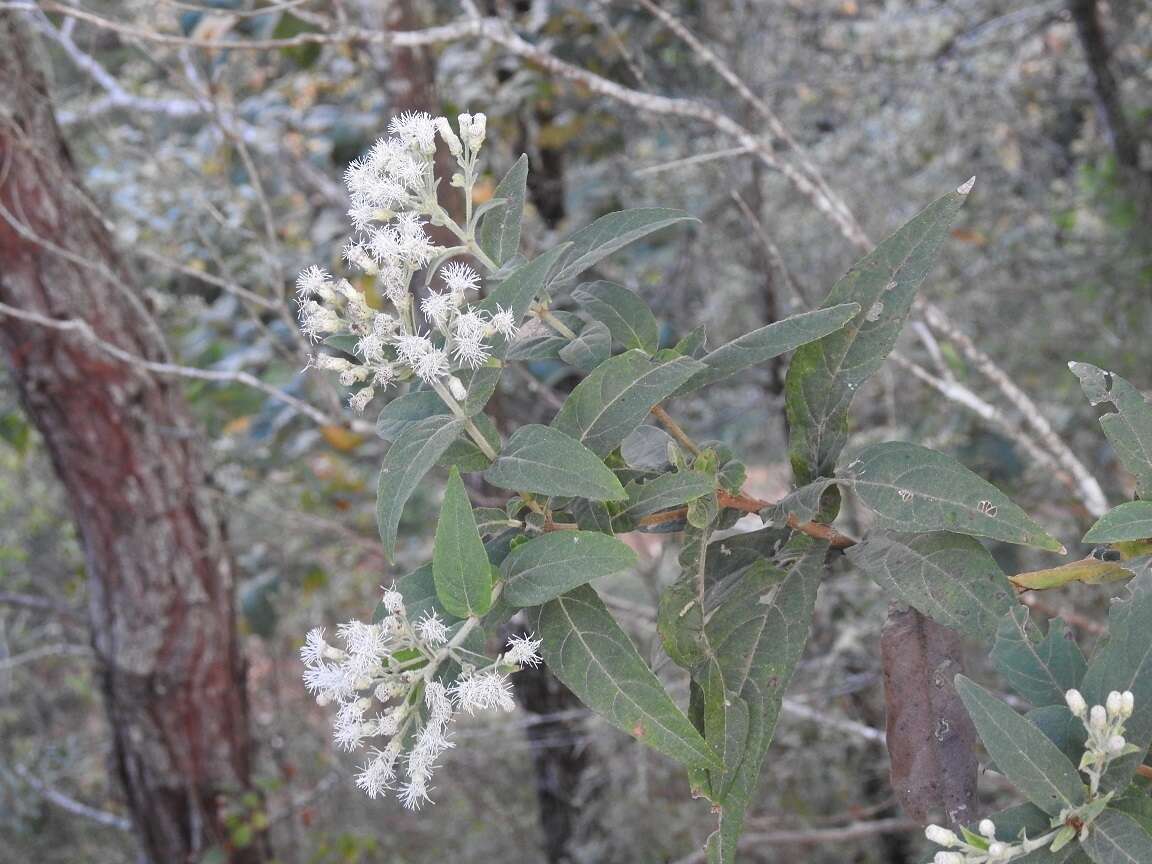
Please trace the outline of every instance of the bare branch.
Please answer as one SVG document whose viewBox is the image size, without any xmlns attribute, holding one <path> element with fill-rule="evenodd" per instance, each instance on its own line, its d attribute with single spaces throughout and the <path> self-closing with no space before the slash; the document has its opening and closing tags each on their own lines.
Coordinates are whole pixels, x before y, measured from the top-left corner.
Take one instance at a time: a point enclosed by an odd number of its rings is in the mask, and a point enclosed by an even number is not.
<svg viewBox="0 0 1152 864">
<path fill-rule="evenodd" d="M 29 772 L 23 766 L 13 765 L 14 770 L 17 775 L 44 799 L 66 811 L 98 823 L 102 825 L 126 832 L 132 831 L 133 827 L 129 819 L 85 804 L 65 794 Z"/>
</svg>

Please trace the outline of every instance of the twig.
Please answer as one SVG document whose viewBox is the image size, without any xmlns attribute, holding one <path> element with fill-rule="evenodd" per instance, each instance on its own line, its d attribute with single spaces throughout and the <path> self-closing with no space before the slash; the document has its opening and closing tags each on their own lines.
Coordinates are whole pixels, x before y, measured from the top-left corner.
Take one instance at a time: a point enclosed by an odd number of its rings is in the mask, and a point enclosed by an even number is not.
<svg viewBox="0 0 1152 864">
<path fill-rule="evenodd" d="M 78 620 L 82 617 L 77 609 L 47 597 L 11 592 L 0 592 L 0 605 L 43 611 L 72 620 Z"/>
<path fill-rule="evenodd" d="M 346 423 L 339 418 L 329 416 L 312 405 L 273 386 L 246 372 L 233 372 L 217 370 L 206 370 L 169 363 L 147 360 L 99 338 L 87 322 L 79 319 L 57 319 L 19 309 L 0 301 L 0 315 L 5 315 L 59 331 L 76 333 L 99 349 L 126 364 L 158 374 L 215 382 L 240 383 L 258 390 L 304 414 L 319 424 L 327 426 L 342 426 Z"/>
<path fill-rule="evenodd" d="M 840 827 L 746 833 L 738 842 L 738 847 L 745 850 L 761 847 L 831 844 L 870 838 L 879 834 L 908 833 L 923 830 L 923 825 L 917 821 L 901 817 L 859 822 Z M 703 864 L 706 860 L 705 852 L 700 850 L 673 863 L 676 864 Z"/>
<path fill-rule="evenodd" d="M 129 819 L 85 804 L 69 796 L 33 775 L 20 765 L 13 765 L 14 771 L 25 783 L 49 802 L 72 814 L 81 816 L 102 825 L 126 832 L 132 831 L 133 825 Z"/>
<path fill-rule="evenodd" d="M 661 423 L 673 437 L 693 455 L 698 455 L 700 451 L 699 447 L 693 440 L 666 411 L 662 406 L 657 405 L 652 408 L 650 413 Z"/>
<path fill-rule="evenodd" d="M 87 646 L 63 643 L 43 646 L 24 652 L 6 657 L 0 657 L 0 671 L 4 671 L 45 658 L 69 656 L 90 658 L 94 655 L 92 649 Z"/>
</svg>

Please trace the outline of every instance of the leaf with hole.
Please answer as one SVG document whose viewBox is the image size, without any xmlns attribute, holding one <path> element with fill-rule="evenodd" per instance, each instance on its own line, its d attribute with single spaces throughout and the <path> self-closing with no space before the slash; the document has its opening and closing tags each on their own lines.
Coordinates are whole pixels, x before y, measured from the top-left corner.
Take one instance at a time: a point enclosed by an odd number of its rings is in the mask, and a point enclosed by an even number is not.
<svg viewBox="0 0 1152 864">
<path fill-rule="evenodd" d="M 832 289 L 824 304 L 825 308 L 856 302 L 861 311 L 846 325 L 796 351 L 786 377 L 785 395 L 790 434 L 789 448 L 796 482 L 802 484 L 830 473 L 847 438 L 848 409 L 856 389 L 878 369 L 893 347 L 907 318 L 916 292 L 931 270 L 967 193 L 958 190 L 935 201 L 851 268 Z"/>
<path fill-rule="evenodd" d="M 839 475 L 852 486 L 862 503 L 875 513 L 875 527 L 899 531 L 950 531 L 1061 552 L 1065 551 L 1060 543 L 1029 518 L 1027 514 L 994 486 L 976 475 L 950 456 L 907 442 L 887 442 L 867 447 Z"/>
</svg>

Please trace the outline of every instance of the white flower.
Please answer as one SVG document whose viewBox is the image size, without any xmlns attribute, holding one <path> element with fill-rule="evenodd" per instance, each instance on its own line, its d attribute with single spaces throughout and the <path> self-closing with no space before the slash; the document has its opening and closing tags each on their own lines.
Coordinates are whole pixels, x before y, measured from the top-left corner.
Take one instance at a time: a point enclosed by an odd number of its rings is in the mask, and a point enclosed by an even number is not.
<svg viewBox="0 0 1152 864">
<path fill-rule="evenodd" d="M 540 665 L 541 659 L 537 652 L 542 641 L 527 635 L 514 635 L 508 641 L 508 649 L 504 658 L 509 662 L 521 666 L 529 666 L 535 668 Z"/>
<path fill-rule="evenodd" d="M 324 287 L 330 284 L 331 276 L 325 269 L 318 266 L 311 266 L 300 272 L 297 279 L 297 295 L 302 300 L 309 298 L 321 292 Z"/>
<path fill-rule="evenodd" d="M 315 301 L 309 300 L 302 305 L 300 314 L 301 326 L 301 332 L 306 336 L 314 340 L 325 334 L 340 332 L 344 329 L 343 321 L 335 312 L 321 305 Z"/>
<path fill-rule="evenodd" d="M 401 139 L 412 148 L 425 155 L 432 155 L 435 151 L 435 142 L 436 126 L 431 116 L 423 112 L 406 112 L 401 115 L 392 119 L 389 125 L 389 132 Z"/>
<path fill-rule="evenodd" d="M 395 777 L 395 764 L 400 751 L 399 744 L 392 742 L 383 750 L 375 749 L 372 754 L 373 758 L 362 767 L 355 780 L 356 786 L 366 793 L 370 799 L 374 799 L 392 788 L 392 782 Z"/>
<path fill-rule="evenodd" d="M 319 663 L 323 659 L 325 650 L 329 647 L 324 638 L 324 630 L 321 626 L 312 629 L 307 633 L 305 642 L 299 651 L 300 658 L 305 665 L 312 666 Z"/>
<path fill-rule="evenodd" d="M 347 360 L 333 355 L 322 354 L 309 357 L 309 367 L 313 367 L 318 369 L 327 371 L 344 372 L 354 368 L 354 364 Z"/>
<path fill-rule="evenodd" d="M 425 382 L 431 382 L 449 374 L 450 366 L 447 355 L 442 349 L 433 348 L 418 358 L 413 368 L 414 373 Z"/>
<path fill-rule="evenodd" d="M 478 674 L 463 676 L 453 685 L 453 694 L 460 709 L 472 714 L 495 707 L 510 711 L 515 709 L 511 686 L 506 677 L 494 671 L 489 671 Z"/>
<path fill-rule="evenodd" d="M 439 293 L 433 292 L 422 298 L 421 309 L 427 320 L 438 328 L 445 328 L 451 315 L 455 310 L 455 305 L 451 293 Z"/>
<path fill-rule="evenodd" d="M 458 116 L 458 123 L 461 135 L 468 147 L 474 151 L 480 148 L 486 136 L 486 116 L 482 113 L 471 115 L 465 113 Z"/>
<path fill-rule="evenodd" d="M 355 679 L 345 667 L 324 663 L 318 663 L 306 669 L 303 676 L 304 683 L 309 692 L 317 695 L 317 701 L 323 704 L 332 701 L 339 701 L 351 696 L 354 691 Z"/>
<path fill-rule="evenodd" d="M 512 311 L 503 309 L 497 305 L 497 312 L 492 315 L 490 323 L 494 330 L 508 339 L 513 338 L 519 329 Z"/>
<path fill-rule="evenodd" d="M 432 645 L 444 645 L 448 640 L 448 631 L 443 622 L 434 611 L 427 611 L 415 624 L 416 633 L 423 641 Z"/>
<path fill-rule="evenodd" d="M 383 590 L 382 602 L 386 610 L 391 614 L 397 614 L 402 612 L 405 608 L 403 595 L 393 587 L 391 587 Z"/>
<path fill-rule="evenodd" d="M 475 369 L 485 364 L 491 356 L 490 349 L 479 337 L 471 334 L 464 336 L 457 334 L 457 340 L 453 346 L 453 355 L 459 363 Z"/>
<path fill-rule="evenodd" d="M 1098 731 L 1102 731 L 1108 727 L 1107 713 L 1105 707 L 1101 705 L 1095 705 L 1090 709 L 1089 718 L 1089 726 L 1091 730 Z"/>
<path fill-rule="evenodd" d="M 452 704 L 447 691 L 443 684 L 437 681 L 430 681 L 425 687 L 425 703 L 429 710 L 432 720 L 439 722 L 445 722 L 451 719 L 453 711 Z"/>
<path fill-rule="evenodd" d="M 960 853 L 952 852 L 945 852 L 941 851 L 936 853 L 933 860 L 933 864 L 965 864 L 966 856 Z"/>
<path fill-rule="evenodd" d="M 452 261 L 439 270 L 439 274 L 451 293 L 461 297 L 469 291 L 475 291 L 479 287 L 480 281 L 479 274 L 471 267 L 459 261 Z"/>
<path fill-rule="evenodd" d="M 471 309 L 458 315 L 453 323 L 453 331 L 456 339 L 483 339 L 488 326 L 481 312 Z"/>
<path fill-rule="evenodd" d="M 990 819 L 984 819 L 979 822 L 978 829 L 980 834 L 989 839 L 995 839 L 996 826 Z"/>
<path fill-rule="evenodd" d="M 1113 757 L 1118 756 L 1122 753 L 1127 743 L 1125 738 L 1121 735 L 1116 734 L 1110 737 L 1107 743 L 1107 752 Z"/>
<path fill-rule="evenodd" d="M 340 383 L 346 387 L 350 387 L 365 380 L 371 374 L 369 368 L 362 366 L 354 366 L 350 364 L 349 368 L 344 369 L 339 376 Z"/>
</svg>

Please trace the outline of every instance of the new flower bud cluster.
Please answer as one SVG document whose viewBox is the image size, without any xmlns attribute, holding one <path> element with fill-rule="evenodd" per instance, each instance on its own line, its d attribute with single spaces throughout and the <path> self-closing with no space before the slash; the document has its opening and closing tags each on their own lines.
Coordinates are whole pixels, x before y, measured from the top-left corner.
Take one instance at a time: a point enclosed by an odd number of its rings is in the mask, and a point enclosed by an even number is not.
<svg viewBox="0 0 1152 864">
<path fill-rule="evenodd" d="M 354 750 L 375 739 L 384 746 L 371 746 L 356 779 L 356 785 L 373 799 L 393 790 L 406 808 L 417 809 L 430 798 L 432 774 L 441 752 L 453 746 L 448 728 L 457 712 L 473 713 L 494 708 L 509 711 L 515 708 L 508 674 L 526 666 L 538 666 L 540 641 L 524 635 L 511 638 L 504 654 L 486 666 L 475 666 L 476 655 L 462 653 L 458 647 L 475 623 L 466 621 L 454 634 L 433 611 L 410 621 L 401 593 L 389 588 L 382 597 L 386 616 L 376 624 L 352 620 L 337 629 L 339 647 L 328 642 L 321 627 L 309 632 L 299 654 L 305 666 L 303 681 L 320 705 L 334 705 L 333 739 L 341 750 Z M 448 685 L 441 678 L 446 661 L 458 663 L 462 673 Z"/>
<path fill-rule="evenodd" d="M 355 234 L 342 250 L 345 261 L 373 280 L 375 295 L 392 308 L 384 312 L 371 305 L 360 288 L 314 265 L 301 272 L 297 281 L 301 331 L 313 341 L 338 334 L 354 336 L 354 361 L 323 353 L 312 358 L 310 366 L 338 373 L 343 385 L 357 388 L 349 403 L 361 412 L 380 390 L 413 376 L 454 396 L 463 388 L 453 371 L 478 368 L 490 361 L 493 337 L 513 338 L 519 325 L 512 313 L 501 308 L 490 311 L 468 304 L 480 287 L 481 277 L 471 266 L 453 258 L 467 253 L 491 265 L 476 241 L 472 200 L 480 149 L 486 134 L 486 116 L 463 114 L 458 117 L 459 135 L 446 118 L 408 112 L 390 122 L 390 137 L 378 140 L 365 156 L 350 164 L 344 176 L 352 206 L 348 212 Z M 451 182 L 464 191 L 467 218 L 463 227 L 456 223 L 439 202 L 435 163 L 438 135 L 455 158 L 460 169 Z M 460 239 L 460 246 L 444 247 L 434 244 L 424 231 L 427 223 L 448 227 Z M 424 270 L 427 290 L 419 304 L 414 303 L 413 277 Z"/>
<path fill-rule="evenodd" d="M 928 825 L 925 831 L 926 838 L 946 850 L 935 853 L 932 864 L 1003 864 L 1020 858 L 1051 843 L 1053 851 L 1076 835 L 1070 823 L 1078 825 L 1080 840 L 1090 831 L 1094 802 L 1097 798 L 1100 779 L 1112 761 L 1130 753 L 1139 752 L 1139 748 L 1128 743 L 1123 735 L 1125 722 L 1133 715 L 1134 697 L 1131 691 L 1111 691 L 1103 704 L 1089 707 L 1083 695 L 1075 688 L 1065 693 L 1066 706 L 1083 724 L 1088 734 L 1079 770 L 1088 775 L 1090 788 L 1089 802 L 1078 810 L 1062 813 L 1052 822 L 1057 828 L 1032 840 L 1025 836 L 1017 841 L 997 840 L 995 824 L 989 819 L 982 820 L 978 827 L 980 837 L 967 832 L 964 838 L 939 825 Z M 1109 796 L 1100 799 L 1101 805 Z"/>
<path fill-rule="evenodd" d="M 1085 750 L 1078 768 L 1089 776 L 1091 794 L 1096 795 L 1100 779 L 1111 762 L 1128 754 L 1138 752 L 1139 748 L 1128 743 L 1124 737 L 1124 726 L 1134 711 L 1134 697 L 1131 691 L 1113 691 L 1108 694 L 1104 705 L 1095 705 L 1089 708 L 1083 696 L 1078 690 L 1071 689 L 1064 696 L 1069 709 L 1083 724 L 1088 734 Z"/>
</svg>

